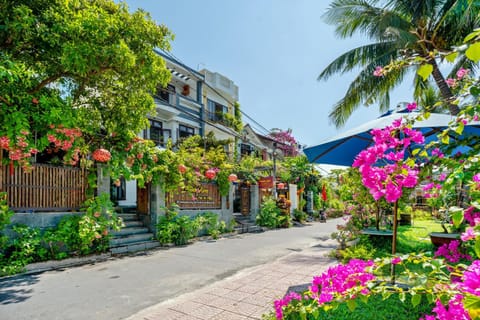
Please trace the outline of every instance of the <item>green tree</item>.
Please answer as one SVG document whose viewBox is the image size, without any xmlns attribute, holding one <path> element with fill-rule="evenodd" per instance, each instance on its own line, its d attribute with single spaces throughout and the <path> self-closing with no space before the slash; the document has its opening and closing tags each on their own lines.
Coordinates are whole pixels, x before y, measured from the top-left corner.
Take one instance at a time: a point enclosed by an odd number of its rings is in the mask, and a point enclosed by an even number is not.
<svg viewBox="0 0 480 320">
<path fill-rule="evenodd" d="M 426 81 L 430 74 L 439 90 L 444 105 L 448 107 L 451 114 L 457 114 L 460 110 L 453 102 L 454 97 L 439 67 L 439 62 L 451 53 L 452 47 L 460 45 L 465 37 L 480 23 L 480 6 L 477 0 L 429 0 L 423 1 L 409 0 L 334 0 L 324 16 L 327 22 L 335 26 L 337 35 L 342 38 L 352 37 L 356 32 L 365 35 L 374 42 L 353 49 L 339 56 L 322 71 L 317 79 L 325 80 L 338 73 L 342 74 L 360 68 L 360 72 L 350 85 L 344 97 L 336 103 L 329 116 L 335 125 L 342 126 L 353 112 L 363 103 L 367 105 L 378 103 L 381 111 L 387 111 L 390 106 L 389 92 L 404 79 L 409 70 L 413 69 L 420 73 L 415 76 L 415 95 L 417 99 L 428 85 Z M 392 63 L 400 66 L 380 76 L 374 76 L 375 69 Z M 470 64 L 463 56 L 459 56 L 452 72 Z M 415 62 L 414 58 L 418 58 L 421 63 Z"/>
<path fill-rule="evenodd" d="M 123 150 L 135 135 L 148 125 L 147 116 L 155 112 L 152 94 L 158 85 L 167 85 L 171 74 L 166 68 L 164 60 L 154 52 L 154 48 L 168 49 L 173 36 L 165 26 L 157 25 L 146 12 L 139 10 L 131 14 L 125 2 L 118 4 L 111 0 L 0 0 L 0 103 L 0 138 L 2 142 L 0 148 L 9 152 L 9 160 L 16 163 L 25 164 L 32 153 L 41 152 L 53 143 L 61 151 L 75 150 L 84 154 L 98 147 L 108 148 L 113 155 L 116 149 Z M 54 135 L 65 138 L 57 146 Z M 78 130 L 73 133 L 65 130 L 73 127 Z"/>
</svg>

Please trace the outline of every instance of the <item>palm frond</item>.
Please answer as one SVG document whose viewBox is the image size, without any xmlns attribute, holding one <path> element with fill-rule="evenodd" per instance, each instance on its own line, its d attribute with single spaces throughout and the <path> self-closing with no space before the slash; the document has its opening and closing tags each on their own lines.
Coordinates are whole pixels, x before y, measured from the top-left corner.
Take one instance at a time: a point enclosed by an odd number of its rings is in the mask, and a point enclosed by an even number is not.
<svg viewBox="0 0 480 320">
<path fill-rule="evenodd" d="M 392 60 L 397 58 L 398 53 L 398 49 L 395 42 L 382 42 L 378 43 L 374 43 L 353 49 L 343 54 L 330 63 L 320 74 L 316 80 L 325 80 L 334 74 L 342 74 L 350 71 L 357 67 L 371 64 L 375 64 L 375 66 L 382 66 L 387 64 Z"/>
<path fill-rule="evenodd" d="M 371 73 L 372 65 L 368 65 L 354 80 L 349 87 L 344 97 L 338 102 L 334 106 L 329 115 L 331 122 L 338 127 L 342 127 L 351 115 L 360 105 L 365 104 L 369 105 L 375 103 L 380 103 L 379 107 L 382 110 L 388 110 L 390 106 L 389 93 L 393 88 L 399 84 L 398 80 L 402 81 L 407 69 L 402 68 L 393 70 L 383 77 L 376 77 Z"/>
</svg>

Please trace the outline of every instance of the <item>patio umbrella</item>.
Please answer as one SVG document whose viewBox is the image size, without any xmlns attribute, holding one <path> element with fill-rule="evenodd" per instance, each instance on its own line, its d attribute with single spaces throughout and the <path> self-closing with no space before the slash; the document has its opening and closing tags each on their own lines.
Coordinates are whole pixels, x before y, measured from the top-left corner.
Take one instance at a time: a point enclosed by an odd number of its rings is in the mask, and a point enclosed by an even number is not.
<svg viewBox="0 0 480 320">
<path fill-rule="evenodd" d="M 308 159 L 312 163 L 351 166 L 358 153 L 373 144 L 372 136 L 369 132 L 373 129 L 380 129 L 392 124 L 393 121 L 406 115 L 413 118 L 420 114 L 416 112 L 405 113 L 405 111 L 393 112 L 390 111 L 378 118 L 326 140 L 317 145 L 305 148 L 304 152 Z M 415 129 L 420 130 L 425 137 L 426 144 L 427 143 L 437 139 L 437 134 L 448 127 L 449 122 L 455 118 L 447 114 L 432 113 L 427 120 L 420 121 L 416 121 L 413 126 Z M 471 135 L 480 136 L 480 122 L 470 122 L 465 128 L 462 137 L 466 137 Z"/>
</svg>

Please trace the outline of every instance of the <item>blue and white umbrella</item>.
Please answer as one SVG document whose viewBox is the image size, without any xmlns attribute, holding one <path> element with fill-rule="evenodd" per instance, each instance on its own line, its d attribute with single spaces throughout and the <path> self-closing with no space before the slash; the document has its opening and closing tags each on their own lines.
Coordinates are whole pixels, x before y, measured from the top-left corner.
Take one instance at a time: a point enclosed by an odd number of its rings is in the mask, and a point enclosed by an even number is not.
<svg viewBox="0 0 480 320">
<path fill-rule="evenodd" d="M 372 129 L 381 129 L 392 124 L 393 121 L 406 116 L 410 118 L 418 117 L 419 113 L 415 112 L 406 113 L 404 112 L 389 112 L 376 119 L 371 121 L 326 140 L 317 145 L 305 148 L 304 152 L 308 159 L 311 163 L 347 166 L 351 166 L 359 152 L 374 144 L 370 133 Z M 455 117 L 447 114 L 432 113 L 428 119 L 421 121 L 416 121 L 413 126 L 415 129 L 420 130 L 425 137 L 426 143 L 437 139 L 437 134 L 444 130 Z M 461 137 L 451 137 L 455 139 L 460 138 L 462 139 L 473 135 L 477 137 L 480 136 L 480 122 L 471 122 L 465 127 Z"/>
</svg>

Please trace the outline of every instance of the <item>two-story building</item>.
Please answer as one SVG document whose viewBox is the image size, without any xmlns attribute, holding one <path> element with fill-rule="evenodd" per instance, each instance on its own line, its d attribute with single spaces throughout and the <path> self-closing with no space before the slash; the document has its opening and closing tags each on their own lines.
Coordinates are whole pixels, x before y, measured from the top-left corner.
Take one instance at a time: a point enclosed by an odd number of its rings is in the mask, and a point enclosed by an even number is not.
<svg viewBox="0 0 480 320">
<path fill-rule="evenodd" d="M 205 109 L 205 134 L 212 132 L 214 136 L 217 140 L 228 140 L 232 141 L 228 145 L 225 150 L 229 157 L 233 157 L 236 145 L 236 138 L 240 137 L 240 133 L 236 132 L 234 128 L 235 108 L 235 104 L 238 100 L 238 86 L 230 79 L 216 72 L 213 72 L 203 68 L 200 72 L 205 78 L 205 82 L 203 94 L 203 102 Z"/>
<path fill-rule="evenodd" d="M 205 136 L 211 132 L 217 140 L 231 140 L 225 151 L 230 157 L 234 155 L 235 143 L 235 138 L 241 136 L 232 127 L 232 120 L 234 116 L 234 106 L 238 99 L 238 88 L 233 81 L 218 73 L 204 69 L 199 72 L 189 67 L 167 53 L 157 50 L 155 51 L 165 60 L 166 66 L 172 75 L 169 84 L 165 87 L 159 87 L 154 96 L 157 112 L 149 117 L 150 126 L 139 134 L 142 138 L 152 140 L 160 147 L 165 147 L 170 139 L 174 146 L 184 138 L 195 135 Z M 135 206 L 137 201 L 136 181 L 122 181 L 121 187 L 113 187 L 112 191 L 120 206 Z"/>
</svg>

